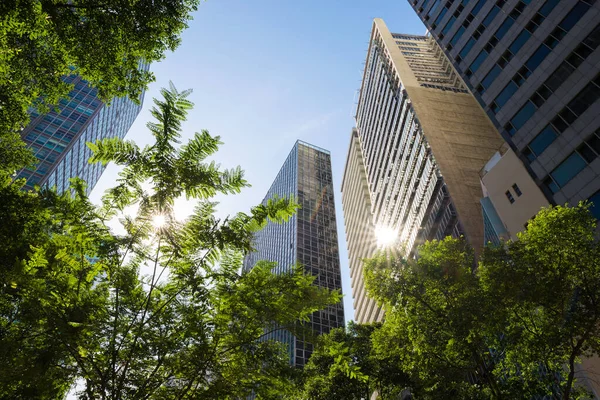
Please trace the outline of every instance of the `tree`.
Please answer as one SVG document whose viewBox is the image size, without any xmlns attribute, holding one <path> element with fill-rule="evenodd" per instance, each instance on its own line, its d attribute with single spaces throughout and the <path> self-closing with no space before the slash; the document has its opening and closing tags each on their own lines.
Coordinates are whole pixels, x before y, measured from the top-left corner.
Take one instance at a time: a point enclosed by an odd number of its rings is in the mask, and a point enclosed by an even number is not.
<svg viewBox="0 0 600 400">
<path fill-rule="evenodd" d="M 218 150 L 219 139 L 204 131 L 177 149 L 182 123 L 193 104 L 186 99 L 190 91 L 178 92 L 173 88 L 162 91 L 163 100 L 156 100 L 152 113 L 157 122 L 147 124 L 156 142 L 140 150 L 133 142 L 109 138 L 89 145 L 95 151 L 91 162 L 114 162 L 123 166 L 118 185 L 106 193 L 99 208 L 89 203 L 81 182 L 73 181 L 73 192 L 58 196 L 51 191 L 24 192 L 22 198 L 29 199 L 31 204 L 16 200 L 9 204 L 0 196 L 0 202 L 15 223 L 2 232 L 2 285 L 0 293 L 0 362 L 0 384 L 0 398 L 57 398 L 77 382 L 81 399 L 235 399 L 254 392 L 269 399 L 285 388 L 285 382 L 293 376 L 281 344 L 262 340 L 270 323 L 297 333 L 311 313 L 340 300 L 339 294 L 312 285 L 314 278 L 296 267 L 290 274 L 274 275 L 272 262 L 259 262 L 249 273 L 239 274 L 244 254 L 251 250 L 252 235 L 269 221 L 284 222 L 297 207 L 291 198 L 277 199 L 221 221 L 215 217 L 215 193 L 236 193 L 247 184 L 239 167 L 228 171 L 205 159 Z M 180 195 L 199 200 L 194 213 L 182 223 L 173 217 L 173 204 Z M 124 234 L 117 234 L 107 226 L 118 217 Z M 50 350 L 42 359 L 30 356 Z M 132 217 L 124 211 L 138 208 Z M 12 196 L 19 192 L 10 185 Z"/>
<path fill-rule="evenodd" d="M 518 241 L 507 243 L 504 247 L 488 248 L 484 253 L 480 269 L 483 283 L 498 307 L 506 310 L 505 316 L 495 328 L 503 334 L 502 341 L 511 344 L 506 346 L 505 353 L 498 368 L 516 376 L 515 366 L 519 366 L 518 375 L 533 380 L 543 380 L 556 398 L 571 399 L 581 395 L 581 389 L 574 386 L 576 365 L 582 358 L 600 354 L 600 294 L 598 290 L 600 283 L 600 246 L 595 236 L 596 221 L 588 210 L 589 205 L 582 203 L 575 207 L 549 207 L 541 210 L 528 225 L 526 230 L 518 235 Z"/>
<path fill-rule="evenodd" d="M 346 328 L 338 328 L 333 330 L 328 334 L 320 336 L 316 348 L 304 369 L 303 377 L 296 397 L 300 399 L 315 400 L 351 400 L 370 399 L 372 394 L 377 391 L 380 399 L 395 399 L 405 388 L 410 387 L 411 383 L 395 357 L 387 355 L 382 357 L 374 351 L 372 338 L 373 334 L 380 329 L 381 324 L 356 324 L 351 322 Z"/>
<path fill-rule="evenodd" d="M 59 99 L 66 96 L 71 89 L 61 78 L 66 75 L 77 74 L 97 88 L 101 100 L 108 101 L 115 96 L 129 96 L 134 100 L 138 99 L 141 92 L 154 77 L 151 73 L 139 68 L 141 63 L 150 63 L 162 59 L 167 51 L 176 49 L 180 42 L 179 34 L 186 28 L 192 12 L 196 10 L 199 0 L 139 0 L 133 1 L 111 0 L 5 0 L 0 3 L 0 46 L 3 50 L 0 56 L 0 132 L 17 131 L 28 122 L 27 111 L 28 107 L 36 107 L 43 111 L 57 104 Z"/>
<path fill-rule="evenodd" d="M 486 324 L 489 308 L 475 272 L 475 261 L 473 252 L 463 239 L 454 239 L 449 237 L 441 241 L 428 242 L 419 248 L 419 258 L 414 262 L 384 254 L 366 262 L 365 269 L 366 284 L 370 295 L 386 306 L 386 320 L 382 328 L 374 338 L 376 348 L 381 352 L 396 354 L 403 362 L 405 368 L 422 389 L 416 398 L 459 398 L 470 399 L 498 397 L 499 393 L 491 373 L 489 351 L 486 342 Z M 469 375 L 478 384 L 472 385 L 468 382 Z"/>
<path fill-rule="evenodd" d="M 596 222 L 583 203 L 576 207 L 550 207 L 542 210 L 528 225 L 517 241 L 485 249 L 477 265 L 472 250 L 464 240 L 450 238 L 426 243 L 419 248 L 417 260 L 408 260 L 384 254 L 365 262 L 365 274 L 368 293 L 385 306 L 386 319 L 381 329 L 373 335 L 373 347 L 383 354 L 395 354 L 410 377 L 416 383 L 414 392 L 418 398 L 431 399 L 455 398 L 474 399 L 533 398 L 544 396 L 555 399 L 587 398 L 584 388 L 575 386 L 575 367 L 581 358 L 598 354 L 600 335 L 600 299 L 596 289 L 600 283 L 600 248 L 595 238 Z"/>
</svg>

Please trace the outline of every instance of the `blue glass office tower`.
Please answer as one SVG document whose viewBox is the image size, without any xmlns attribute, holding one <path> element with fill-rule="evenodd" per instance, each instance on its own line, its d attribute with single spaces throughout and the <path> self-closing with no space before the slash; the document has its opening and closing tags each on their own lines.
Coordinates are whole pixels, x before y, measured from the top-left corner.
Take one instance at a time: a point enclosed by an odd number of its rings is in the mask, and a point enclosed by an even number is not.
<svg viewBox="0 0 600 400">
<path fill-rule="evenodd" d="M 78 177 L 87 182 L 87 193 L 89 194 L 106 168 L 99 163 L 93 164 L 87 162 L 92 153 L 85 143 L 109 137 L 124 137 L 141 110 L 143 98 L 143 93 L 139 105 L 127 98 L 115 98 L 108 107 L 97 96 L 97 90 L 88 86 L 86 81 L 75 75 L 66 76 L 65 81 L 73 86 L 68 98 L 62 99 L 56 109 L 42 115 L 35 111 L 31 112 L 31 122 L 22 132 L 21 136 L 38 159 L 37 166 L 19 171 L 17 177 L 27 179 L 26 188 L 32 189 L 34 185 L 56 187 L 58 192 L 62 193 L 69 188 L 69 178 Z"/>
<path fill-rule="evenodd" d="M 300 205 L 298 212 L 287 222 L 283 224 L 270 223 L 254 237 L 255 252 L 249 254 L 244 261 L 244 270 L 250 270 L 258 260 L 267 260 L 277 262 L 276 273 L 285 273 L 295 264 L 301 264 L 306 272 L 316 276 L 315 285 L 341 291 L 341 279 L 330 155 L 329 152 L 299 140 L 294 146 L 266 195 L 263 203 L 274 196 L 283 197 L 293 196 Z M 313 349 L 312 345 L 286 331 L 279 331 L 268 336 L 268 340 L 277 340 L 287 344 L 292 365 L 301 367 L 306 363 Z M 344 314 L 342 302 L 315 313 L 309 318 L 311 327 L 316 334 L 328 333 L 331 329 L 344 326 Z"/>
<path fill-rule="evenodd" d="M 589 199 L 596 205 L 591 210 L 600 220 L 600 68 L 600 3 L 595 0 L 408 0 L 502 135 L 522 161 L 549 201 L 556 204 L 574 203 Z"/>
</svg>

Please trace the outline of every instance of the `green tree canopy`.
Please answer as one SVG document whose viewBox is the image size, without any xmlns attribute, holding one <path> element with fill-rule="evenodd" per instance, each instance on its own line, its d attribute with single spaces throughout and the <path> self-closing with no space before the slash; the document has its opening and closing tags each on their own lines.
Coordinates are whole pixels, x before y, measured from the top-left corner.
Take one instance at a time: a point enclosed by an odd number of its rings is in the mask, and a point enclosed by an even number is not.
<svg viewBox="0 0 600 400">
<path fill-rule="evenodd" d="M 186 28 L 192 12 L 196 10 L 199 0 L 3 0 L 0 4 L 0 106 L 0 133 L 15 131 L 28 122 L 27 111 L 28 107 L 37 107 L 44 111 L 49 106 L 57 105 L 60 98 L 68 94 L 69 86 L 63 82 L 62 77 L 69 74 L 78 74 L 98 89 L 99 97 L 106 101 L 116 96 L 129 96 L 136 100 L 147 84 L 153 80 L 153 74 L 139 68 L 140 63 L 149 63 L 162 59 L 167 51 L 176 49 L 180 42 L 179 34 Z"/>
<path fill-rule="evenodd" d="M 586 398 L 584 387 L 576 385 L 576 365 L 582 358 L 599 354 L 600 326 L 600 300 L 597 288 L 600 284 L 600 247 L 595 237 L 596 222 L 584 204 L 574 207 L 550 207 L 541 210 L 515 242 L 508 242 L 496 247 L 486 247 L 477 264 L 470 246 L 462 239 L 447 238 L 441 241 L 429 242 L 420 247 L 417 260 L 405 260 L 388 254 L 366 261 L 365 272 L 369 294 L 386 306 L 386 321 L 373 336 L 373 347 L 382 354 L 395 355 L 401 360 L 402 367 L 415 383 L 413 392 L 417 398 L 430 399 L 460 398 L 477 399 L 534 398 L 538 396 L 565 399 Z"/>
<path fill-rule="evenodd" d="M 407 374 L 403 372 L 401 362 L 395 355 L 376 351 L 373 346 L 373 334 L 381 328 L 381 324 L 357 324 L 350 322 L 346 328 L 338 328 L 333 330 L 328 334 L 320 336 L 314 352 L 305 367 L 300 385 L 301 389 L 297 391 L 296 398 L 306 400 L 351 400 L 370 399 L 372 394 L 376 391 L 381 399 L 397 399 L 404 389 L 412 386 Z"/>
<path fill-rule="evenodd" d="M 79 399 L 234 399 L 244 397 L 254 390 L 259 397 L 269 398 L 289 387 L 285 382 L 293 376 L 287 356 L 280 344 L 263 340 L 266 325 L 276 324 L 293 332 L 301 331 L 310 314 L 340 300 L 339 294 L 313 285 L 314 278 L 296 267 L 290 274 L 274 275 L 272 262 L 260 262 L 248 273 L 240 274 L 243 257 L 251 248 L 252 235 L 269 221 L 282 222 L 292 215 L 297 205 L 289 198 L 276 200 L 224 219 L 216 218 L 213 196 L 218 193 L 236 193 L 247 184 L 239 167 L 227 170 L 205 159 L 218 149 L 219 139 L 204 131 L 179 148 L 180 127 L 192 105 L 186 98 L 191 91 L 178 92 L 173 88 L 163 91 L 152 112 L 157 122 L 148 124 L 156 143 L 141 149 L 131 142 L 110 138 L 90 145 L 94 151 L 92 162 L 115 162 L 123 167 L 117 186 L 106 193 L 99 208 L 88 202 L 82 181 L 73 180 L 72 191 L 60 196 L 51 191 L 20 191 L 23 182 L 6 179 L 0 189 L 0 240 L 0 399 L 59 398 L 77 382 Z M 174 219 L 173 203 L 183 195 L 198 202 L 193 214 L 184 221 Z M 124 233 L 116 234 L 109 226 L 109 221 L 118 221 Z M 157 225 L 155 216 L 161 216 L 165 224 Z M 134 209 L 133 216 L 124 211 Z"/>
</svg>

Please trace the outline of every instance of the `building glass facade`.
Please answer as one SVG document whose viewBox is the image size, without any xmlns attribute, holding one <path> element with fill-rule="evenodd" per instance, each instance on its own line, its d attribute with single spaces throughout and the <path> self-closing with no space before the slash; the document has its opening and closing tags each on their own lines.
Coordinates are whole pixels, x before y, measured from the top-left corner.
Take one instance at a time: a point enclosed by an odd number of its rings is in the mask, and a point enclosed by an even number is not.
<svg viewBox="0 0 600 400">
<path fill-rule="evenodd" d="M 527 170 L 550 201 L 555 204 L 574 203 L 583 200 L 593 200 L 600 187 L 600 161 L 597 156 L 600 152 L 588 145 L 588 141 L 596 142 L 600 121 L 597 117 L 600 109 L 600 2 L 593 0 L 500 0 L 494 1 L 446 0 L 443 7 L 432 9 L 426 0 L 408 0 L 415 10 L 497 128 L 526 166 Z"/>
<path fill-rule="evenodd" d="M 140 99 L 140 104 L 136 104 L 128 98 L 114 98 L 110 105 L 104 104 L 97 96 L 97 90 L 87 85 L 86 81 L 75 75 L 65 77 L 66 82 L 74 85 L 68 97 L 61 100 L 56 109 L 42 116 L 34 110 L 30 112 L 31 122 L 22 132 L 21 136 L 38 159 L 36 166 L 18 171 L 17 178 L 26 178 L 27 182 L 25 188 L 32 189 L 34 185 L 55 187 L 60 194 L 68 189 L 70 184 L 69 179 L 77 176 L 87 182 L 87 193 L 89 194 L 97 182 L 105 168 L 101 163 L 88 164 L 91 152 L 85 143 L 116 136 L 123 139 L 142 108 L 143 94 Z"/>
<path fill-rule="evenodd" d="M 300 207 L 296 214 L 283 224 L 270 223 L 254 237 L 254 251 L 244 259 L 244 271 L 250 270 L 259 259 L 277 262 L 275 272 L 280 274 L 288 272 L 293 265 L 300 264 L 306 272 L 315 276 L 315 285 L 341 291 L 341 279 L 330 155 L 327 151 L 298 140 L 287 158 L 265 197 L 264 202 L 274 197 L 285 197 L 294 196 Z M 316 334 L 328 333 L 331 329 L 344 326 L 345 322 L 342 302 L 311 314 L 309 325 Z M 307 361 L 313 350 L 312 344 L 294 336 L 286 331 L 278 331 L 267 336 L 267 340 L 276 340 L 287 344 L 292 365 L 302 367 Z"/>
</svg>

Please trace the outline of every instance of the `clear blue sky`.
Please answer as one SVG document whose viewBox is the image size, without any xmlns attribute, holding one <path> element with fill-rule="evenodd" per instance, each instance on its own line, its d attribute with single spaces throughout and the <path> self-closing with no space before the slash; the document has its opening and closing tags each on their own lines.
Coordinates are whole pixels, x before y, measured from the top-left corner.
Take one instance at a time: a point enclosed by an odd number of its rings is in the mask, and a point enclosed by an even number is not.
<svg viewBox="0 0 600 400">
<path fill-rule="evenodd" d="M 425 29 L 406 0 L 249 0 L 209 0 L 201 4 L 188 29 L 183 33 L 181 46 L 163 61 L 152 65 L 157 80 L 146 93 L 144 108 L 126 138 L 143 145 L 152 140 L 144 125 L 150 120 L 149 108 L 161 87 L 166 87 L 171 79 L 179 90 L 190 88 L 194 90 L 190 98 L 196 105 L 184 127 L 184 141 L 196 131 L 207 129 L 212 135 L 220 135 L 224 144 L 215 159 L 225 167 L 240 165 L 245 169 L 247 180 L 253 185 L 241 194 L 220 199 L 219 213 L 225 215 L 247 210 L 261 201 L 296 140 L 300 139 L 331 151 L 346 319 L 354 319 L 342 212 L 340 186 L 353 120 L 357 92 L 360 86 L 373 18 L 383 18 L 391 32 L 424 34 Z M 97 201 L 103 191 L 114 184 L 118 170 L 111 164 L 92 193 L 92 199 Z"/>
</svg>

